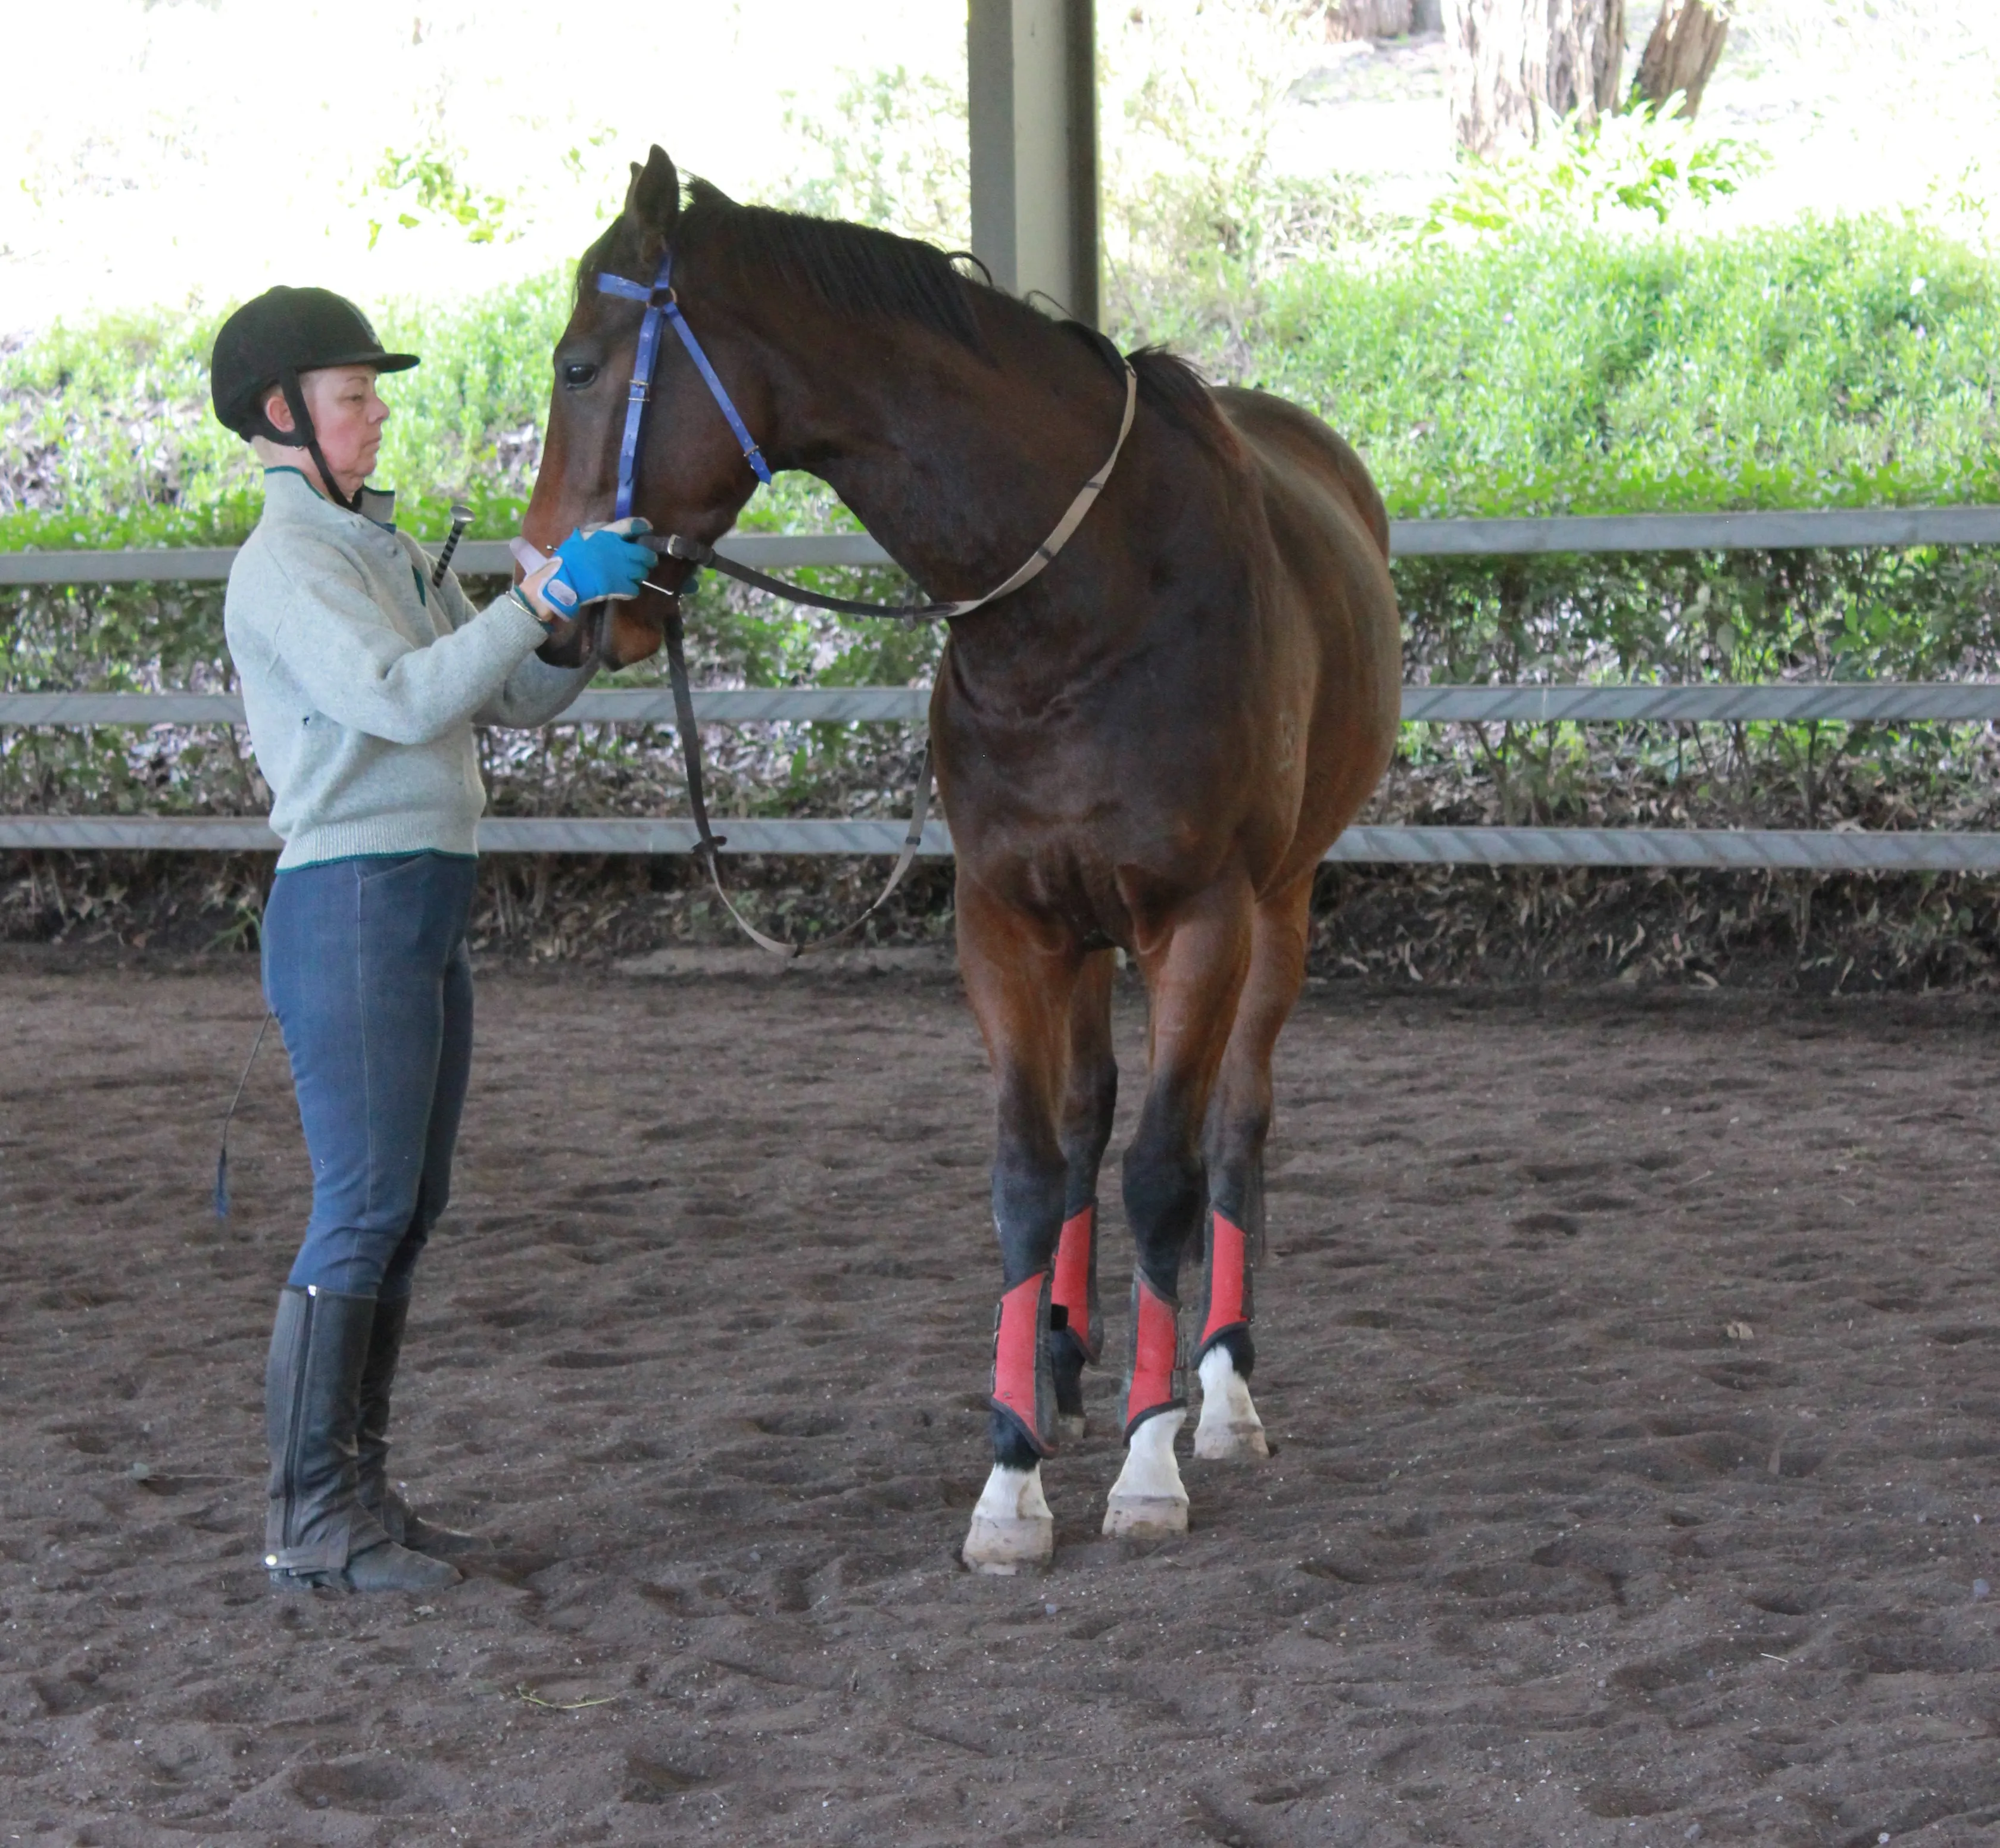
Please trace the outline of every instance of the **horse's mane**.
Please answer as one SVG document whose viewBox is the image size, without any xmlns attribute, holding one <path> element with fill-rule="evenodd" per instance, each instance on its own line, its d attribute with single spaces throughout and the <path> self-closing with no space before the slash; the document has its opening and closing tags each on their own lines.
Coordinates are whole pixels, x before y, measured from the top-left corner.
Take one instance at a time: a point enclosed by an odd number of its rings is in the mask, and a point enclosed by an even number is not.
<svg viewBox="0 0 2000 1848">
<path fill-rule="evenodd" d="M 978 321 L 978 307 L 1016 312 L 1080 338 L 1093 348 L 1115 373 L 1122 373 L 1123 358 L 1114 342 L 1086 325 L 1070 319 L 1052 322 L 1030 304 L 957 268 L 957 259 L 930 244 L 872 227 L 734 200 L 698 176 L 687 182 L 688 201 L 674 234 L 676 246 L 689 255 L 725 246 L 731 255 L 773 272 L 781 283 L 839 315 L 864 320 L 908 320 L 984 356 L 988 351 Z M 1230 447 L 1227 430 L 1206 383 L 1191 363 L 1162 348 L 1148 346 L 1130 354 L 1143 401 L 1188 433 L 1212 446 Z M 599 270 L 614 267 L 629 233 L 623 219 L 615 221 L 578 263 L 577 291 Z"/>
<path fill-rule="evenodd" d="M 766 207 L 738 204 L 706 182 L 696 178 L 689 182 L 689 204 L 682 216 L 676 240 L 693 255 L 707 246 L 725 245 L 738 259 L 773 273 L 783 284 L 841 316 L 863 320 L 909 320 L 974 351 L 984 351 L 970 291 L 981 286 L 958 272 L 949 255 L 932 245 L 875 228 Z"/>
<path fill-rule="evenodd" d="M 1092 346 L 1116 373 L 1128 360 L 1137 377 L 1140 399 L 1176 426 L 1212 446 L 1227 446 L 1233 442 L 1206 380 L 1192 362 L 1162 346 L 1148 344 L 1123 356 L 1113 342 L 1085 323 L 1067 320 L 1057 325 Z"/>
<path fill-rule="evenodd" d="M 984 351 L 969 290 L 977 285 L 955 269 L 951 258 L 932 245 L 877 228 L 766 207 L 738 203 L 703 179 L 689 179 L 687 203 L 674 230 L 675 247 L 690 256 L 724 245 L 733 256 L 774 272 L 780 282 L 835 314 L 860 319 L 909 319 L 974 351 Z M 595 273 L 616 268 L 633 234 L 622 218 L 614 222 L 580 260 L 576 284 L 578 297 Z"/>
</svg>

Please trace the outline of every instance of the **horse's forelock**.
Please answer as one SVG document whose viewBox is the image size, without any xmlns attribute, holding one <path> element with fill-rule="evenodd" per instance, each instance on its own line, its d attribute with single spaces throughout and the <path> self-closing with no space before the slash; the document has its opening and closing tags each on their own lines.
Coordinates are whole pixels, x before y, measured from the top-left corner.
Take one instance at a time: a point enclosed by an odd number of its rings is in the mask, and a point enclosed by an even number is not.
<svg viewBox="0 0 2000 1848">
<path fill-rule="evenodd" d="M 615 220 L 579 259 L 573 284 L 573 307 L 580 306 L 594 287 L 594 279 L 600 273 L 623 273 L 623 262 L 629 258 L 630 228 L 622 217 Z"/>
</svg>

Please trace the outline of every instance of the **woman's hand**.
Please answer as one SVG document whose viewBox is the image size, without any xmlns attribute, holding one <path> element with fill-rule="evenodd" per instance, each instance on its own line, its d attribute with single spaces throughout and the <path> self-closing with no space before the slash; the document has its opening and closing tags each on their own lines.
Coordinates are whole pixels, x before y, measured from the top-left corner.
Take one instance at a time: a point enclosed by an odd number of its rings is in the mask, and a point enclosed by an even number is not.
<svg viewBox="0 0 2000 1848">
<path fill-rule="evenodd" d="M 546 624 L 571 620 L 584 606 L 605 600 L 627 600 L 637 596 L 655 562 L 655 554 L 630 536 L 648 530 L 648 522 L 635 517 L 586 532 L 576 530 L 557 547 L 555 554 L 528 574 L 519 587 L 526 600 Z"/>
</svg>

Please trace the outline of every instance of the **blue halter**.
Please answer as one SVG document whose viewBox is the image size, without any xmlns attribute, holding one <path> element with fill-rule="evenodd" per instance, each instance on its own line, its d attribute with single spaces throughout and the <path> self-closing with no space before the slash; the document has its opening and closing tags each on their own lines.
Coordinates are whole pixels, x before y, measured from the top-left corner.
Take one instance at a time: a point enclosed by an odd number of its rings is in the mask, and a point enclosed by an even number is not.
<svg viewBox="0 0 2000 1848">
<path fill-rule="evenodd" d="M 651 288 L 617 275 L 600 273 L 595 280 L 598 291 L 646 304 L 628 395 L 628 405 L 620 452 L 615 517 L 622 520 L 632 514 L 637 460 L 645 412 L 657 365 L 659 328 L 663 318 L 671 323 L 734 433 L 746 461 L 760 482 L 769 486 L 773 480 L 772 471 L 680 310 L 671 282 L 675 253 L 670 245 L 663 257 Z"/>
</svg>

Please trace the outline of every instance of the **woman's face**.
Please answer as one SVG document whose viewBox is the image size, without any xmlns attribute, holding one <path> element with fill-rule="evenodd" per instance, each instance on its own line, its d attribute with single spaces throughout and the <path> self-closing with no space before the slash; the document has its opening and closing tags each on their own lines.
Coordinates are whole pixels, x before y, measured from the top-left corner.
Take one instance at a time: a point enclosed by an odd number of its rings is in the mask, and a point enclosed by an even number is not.
<svg viewBox="0 0 2000 1848">
<path fill-rule="evenodd" d="M 316 369 L 300 374 L 300 387 L 335 488 L 350 498 L 372 473 L 380 443 L 382 428 L 391 413 L 375 390 L 376 368 L 363 365 Z M 273 390 L 266 401 L 266 413 L 275 427 L 290 433 L 295 424 L 281 391 Z M 301 451 L 300 463 L 310 471 L 310 458 Z"/>
</svg>

